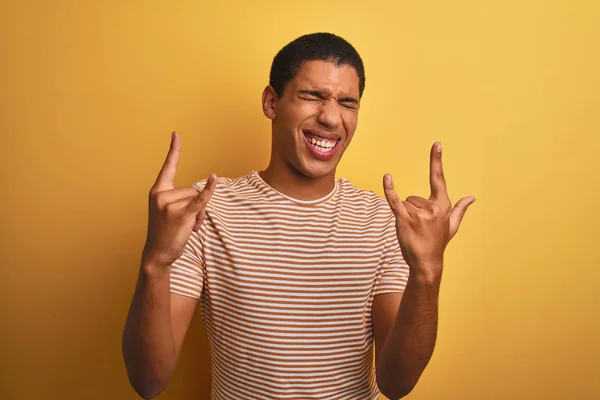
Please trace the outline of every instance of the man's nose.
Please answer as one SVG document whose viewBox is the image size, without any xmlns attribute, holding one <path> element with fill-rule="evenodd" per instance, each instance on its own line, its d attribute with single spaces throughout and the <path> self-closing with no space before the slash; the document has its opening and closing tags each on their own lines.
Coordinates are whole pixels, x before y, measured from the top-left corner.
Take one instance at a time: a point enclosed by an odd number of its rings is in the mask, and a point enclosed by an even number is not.
<svg viewBox="0 0 600 400">
<path fill-rule="evenodd" d="M 331 100 L 327 100 L 322 103 L 318 117 L 318 121 L 324 128 L 331 129 L 335 128 L 341 124 L 341 113 L 339 109 L 339 105 L 335 101 Z"/>
</svg>

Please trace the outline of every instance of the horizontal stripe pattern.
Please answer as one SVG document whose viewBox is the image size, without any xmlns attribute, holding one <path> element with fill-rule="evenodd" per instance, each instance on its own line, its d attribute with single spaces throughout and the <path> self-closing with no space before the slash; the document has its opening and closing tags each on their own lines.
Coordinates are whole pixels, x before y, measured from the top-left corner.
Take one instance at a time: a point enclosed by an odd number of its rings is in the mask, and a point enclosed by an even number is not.
<svg viewBox="0 0 600 400">
<path fill-rule="evenodd" d="M 336 179 L 333 191 L 319 200 L 300 201 L 281 194 L 264 182 L 256 170 L 238 178 L 220 178 L 206 211 L 206 218 L 198 233 L 192 233 L 183 254 L 171 267 L 171 292 L 200 300 L 201 314 L 208 333 L 211 350 L 212 384 L 211 400 L 228 399 L 354 399 L 374 400 L 379 396 L 374 370 L 372 317 L 371 312 L 374 296 L 384 293 L 404 291 L 410 270 L 402 256 L 396 236 L 394 217 L 386 200 L 369 191 L 357 189 L 346 179 Z M 204 179 L 193 186 L 200 190 L 207 184 Z"/>
</svg>

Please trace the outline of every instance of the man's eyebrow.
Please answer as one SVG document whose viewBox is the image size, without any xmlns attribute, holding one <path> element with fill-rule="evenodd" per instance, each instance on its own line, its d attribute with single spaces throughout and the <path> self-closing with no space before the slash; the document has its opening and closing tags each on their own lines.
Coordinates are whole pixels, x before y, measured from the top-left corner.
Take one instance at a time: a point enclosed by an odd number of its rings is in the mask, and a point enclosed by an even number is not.
<svg viewBox="0 0 600 400">
<path fill-rule="evenodd" d="M 345 102 L 358 104 L 359 103 L 357 99 L 353 97 L 344 97 L 340 99 L 339 102 Z"/>
<path fill-rule="evenodd" d="M 300 95 L 301 94 L 305 94 L 317 97 L 323 99 L 326 97 L 320 92 L 316 90 L 299 90 Z"/>
</svg>

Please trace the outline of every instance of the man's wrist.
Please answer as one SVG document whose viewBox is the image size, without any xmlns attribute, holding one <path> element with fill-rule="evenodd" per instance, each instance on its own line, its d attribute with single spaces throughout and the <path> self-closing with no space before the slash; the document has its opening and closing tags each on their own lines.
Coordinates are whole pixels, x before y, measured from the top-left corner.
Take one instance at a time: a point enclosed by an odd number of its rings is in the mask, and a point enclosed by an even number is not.
<svg viewBox="0 0 600 400">
<path fill-rule="evenodd" d="M 143 260 L 141 266 L 140 270 L 140 274 L 146 279 L 160 279 L 170 275 L 170 269 L 168 265 L 161 265 L 148 261 Z"/>
<path fill-rule="evenodd" d="M 430 286 L 439 286 L 441 282 L 443 263 L 442 261 L 437 261 L 424 264 L 420 264 L 414 267 L 410 268 L 409 280 L 419 285 Z"/>
</svg>

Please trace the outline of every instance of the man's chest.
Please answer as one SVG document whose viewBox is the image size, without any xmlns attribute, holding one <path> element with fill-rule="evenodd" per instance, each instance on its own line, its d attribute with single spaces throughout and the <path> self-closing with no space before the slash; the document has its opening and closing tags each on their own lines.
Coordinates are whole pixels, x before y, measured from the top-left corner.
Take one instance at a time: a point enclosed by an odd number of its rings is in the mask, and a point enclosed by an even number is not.
<svg viewBox="0 0 600 400">
<path fill-rule="evenodd" d="M 278 314 L 282 320 L 306 328 L 310 325 L 321 326 L 340 327 L 350 322 L 364 324 L 365 312 L 369 310 L 377 267 L 382 255 L 383 246 L 381 230 L 373 220 L 360 215 L 350 215 L 340 212 L 322 215 L 316 210 L 305 213 L 281 212 L 273 213 L 263 210 L 251 210 L 210 216 L 204 240 L 204 261 L 205 265 L 204 286 L 205 294 L 213 307 L 221 307 L 237 314 L 262 316 L 266 319 Z"/>
<path fill-rule="evenodd" d="M 204 257 L 207 281 L 213 273 L 233 286 L 285 293 L 293 297 L 295 292 L 307 293 L 323 291 L 333 294 L 338 292 L 363 290 L 373 281 L 384 247 L 382 231 L 375 222 L 361 215 L 349 215 L 343 212 L 322 214 L 315 210 L 303 213 L 285 212 L 272 212 L 260 210 L 239 211 L 234 214 L 211 215 L 204 240 Z"/>
</svg>

